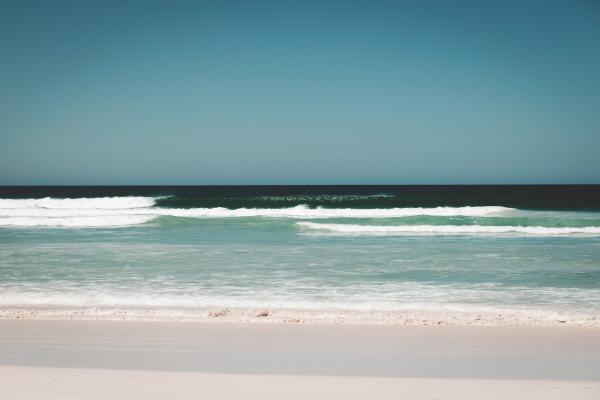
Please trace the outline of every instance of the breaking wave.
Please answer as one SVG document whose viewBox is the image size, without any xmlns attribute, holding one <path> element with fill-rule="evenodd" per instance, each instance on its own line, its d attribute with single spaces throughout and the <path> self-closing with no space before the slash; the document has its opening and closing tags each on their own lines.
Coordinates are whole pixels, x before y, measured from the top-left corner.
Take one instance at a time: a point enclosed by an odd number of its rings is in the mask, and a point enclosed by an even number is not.
<svg viewBox="0 0 600 400">
<path fill-rule="evenodd" d="M 285 208 L 244 208 L 230 209 L 222 207 L 202 208 L 164 208 L 155 206 L 157 198 L 151 197 L 105 197 L 101 198 L 71 198 L 61 199 L 53 198 L 31 199 L 0 199 L 0 226 L 22 226 L 27 227 L 42 226 L 71 227 L 110 227 L 127 226 L 143 224 L 162 216 L 186 218 L 244 218 L 253 217 L 307 219 L 336 218 L 394 218 L 416 216 L 439 216 L 443 217 L 454 216 L 473 217 L 496 216 L 515 209 L 496 206 L 472 207 L 392 208 L 357 209 L 353 208 L 313 208 L 303 205 Z"/>
<path fill-rule="evenodd" d="M 394 218 L 414 216 L 479 216 L 496 215 L 513 209 L 508 208 L 491 206 L 485 207 L 446 207 L 424 208 L 392 208 L 386 209 L 382 208 L 374 209 L 334 208 L 310 208 L 302 205 L 288 208 L 248 208 L 230 209 L 218 207 L 214 208 L 172 209 L 160 209 L 161 215 L 166 215 L 184 217 L 216 218 L 233 217 L 269 217 L 308 219 L 329 218 Z"/>
<path fill-rule="evenodd" d="M 110 227 L 124 227 L 138 225 L 154 220 L 158 216 L 148 215 L 105 215 L 103 216 L 51 217 L 7 217 L 9 218 L 0 217 L 0 226 L 29 227 L 77 227 L 82 228 L 87 227 L 91 228 Z"/>
<path fill-rule="evenodd" d="M 471 225 L 415 225 L 393 226 L 346 224 L 333 224 L 306 222 L 296 222 L 298 226 L 312 230 L 323 231 L 336 234 L 357 235 L 379 235 L 383 236 L 398 235 L 433 234 L 441 235 L 456 234 L 515 234 L 557 236 L 575 234 L 585 234 L 600 235 L 600 227 L 552 227 L 530 226 L 493 226 Z"/>
<path fill-rule="evenodd" d="M 65 198 L 63 199 L 46 197 L 38 199 L 0 199 L 0 209 L 4 215 L 4 210 L 25 209 L 46 209 L 53 210 L 57 209 L 78 210 L 87 209 L 85 210 L 122 209 L 129 209 L 150 207 L 155 204 L 156 198 L 150 197 L 111 197 L 89 198 Z"/>
</svg>

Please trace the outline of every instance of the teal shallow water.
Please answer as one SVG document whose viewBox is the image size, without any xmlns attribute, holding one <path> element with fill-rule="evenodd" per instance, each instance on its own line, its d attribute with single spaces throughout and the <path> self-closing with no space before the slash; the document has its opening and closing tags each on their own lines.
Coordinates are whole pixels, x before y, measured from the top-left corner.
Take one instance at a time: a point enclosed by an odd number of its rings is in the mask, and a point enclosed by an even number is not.
<svg viewBox="0 0 600 400">
<path fill-rule="evenodd" d="M 59 202 L 6 204 L 0 210 L 0 308 L 13 308 L 210 310 L 229 309 L 309 310 L 313 312 L 400 312 L 404 311 L 525 312 L 538 315 L 575 314 L 589 318 L 600 316 L 600 214 L 595 211 L 520 210 L 504 207 L 493 209 L 456 207 L 451 209 L 394 207 L 396 216 L 379 215 L 381 209 L 363 209 L 368 215 L 354 215 L 346 209 L 324 209 L 323 213 L 310 207 L 279 208 L 271 216 L 262 209 L 192 208 L 182 209 L 159 207 L 151 197 L 134 200 L 146 204 L 131 204 L 131 197 L 85 203 Z M 114 225 L 111 221 L 134 216 L 144 218 Z M 497 233 L 486 228 L 510 227 Z M 85 225 L 86 218 L 93 218 L 95 224 Z M 361 228 L 377 226 L 377 232 Z M 474 231 L 464 231 L 468 227 L 479 227 Z M 513 227 L 528 228 L 524 233 Z M 49 218 L 61 223 L 48 224 Z M 427 227 L 416 232 L 414 227 Z"/>
</svg>

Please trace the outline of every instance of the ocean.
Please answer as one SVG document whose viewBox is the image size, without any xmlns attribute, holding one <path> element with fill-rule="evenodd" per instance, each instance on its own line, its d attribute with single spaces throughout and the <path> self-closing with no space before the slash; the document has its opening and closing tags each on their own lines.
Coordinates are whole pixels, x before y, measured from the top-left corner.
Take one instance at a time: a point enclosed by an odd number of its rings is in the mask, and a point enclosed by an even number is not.
<svg viewBox="0 0 600 400">
<path fill-rule="evenodd" d="M 199 320 L 240 321 L 438 324 L 600 325 L 600 185 L 523 185 L 515 186 L 220 186 L 0 187 L 0 317 L 39 318 Z"/>
</svg>

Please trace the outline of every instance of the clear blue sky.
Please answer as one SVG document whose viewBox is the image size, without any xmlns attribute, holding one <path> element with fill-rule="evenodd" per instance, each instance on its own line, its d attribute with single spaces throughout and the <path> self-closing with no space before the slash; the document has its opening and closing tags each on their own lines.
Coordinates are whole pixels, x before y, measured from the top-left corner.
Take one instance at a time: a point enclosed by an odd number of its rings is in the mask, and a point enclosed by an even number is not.
<svg viewBox="0 0 600 400">
<path fill-rule="evenodd" d="M 46 1 L 4 1 L 0 13 L 0 184 L 149 184 L 524 183 L 600 183 L 600 4 L 596 1 L 420 1 L 258 2 Z"/>
</svg>

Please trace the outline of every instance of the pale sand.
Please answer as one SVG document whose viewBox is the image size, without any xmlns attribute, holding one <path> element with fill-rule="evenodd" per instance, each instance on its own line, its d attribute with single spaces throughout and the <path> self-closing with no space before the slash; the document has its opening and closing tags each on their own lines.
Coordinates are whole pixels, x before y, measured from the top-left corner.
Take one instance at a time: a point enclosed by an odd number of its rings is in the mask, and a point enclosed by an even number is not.
<svg viewBox="0 0 600 400">
<path fill-rule="evenodd" d="M 196 398 L 209 399 L 396 399 L 400 398 L 419 399 L 600 399 L 600 329 L 580 327 L 434 327 L 213 323 L 184 322 L 35 321 L 1 320 L 0 325 L 0 399 Z"/>
<path fill-rule="evenodd" d="M 600 395 L 600 384 L 596 382 L 513 380 L 473 380 L 426 378 L 337 377 L 333 376 L 257 375 L 214 374 L 186 372 L 167 372 L 128 370 L 72 369 L 21 367 L 0 367 L 0 396 L 4 399 L 24 400 L 43 399 L 274 399 L 336 399 L 353 400 L 376 399 L 380 400 L 403 399 L 425 400 L 440 399 L 503 399 L 520 400 L 541 399 L 548 400 L 581 399 L 598 399 Z"/>
</svg>

